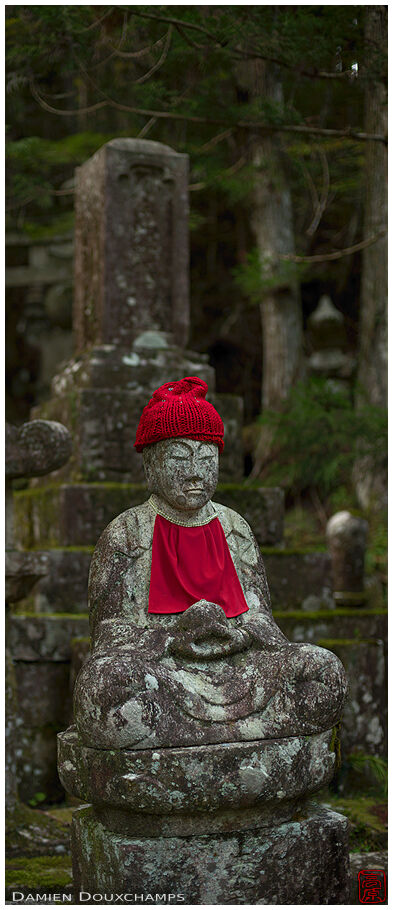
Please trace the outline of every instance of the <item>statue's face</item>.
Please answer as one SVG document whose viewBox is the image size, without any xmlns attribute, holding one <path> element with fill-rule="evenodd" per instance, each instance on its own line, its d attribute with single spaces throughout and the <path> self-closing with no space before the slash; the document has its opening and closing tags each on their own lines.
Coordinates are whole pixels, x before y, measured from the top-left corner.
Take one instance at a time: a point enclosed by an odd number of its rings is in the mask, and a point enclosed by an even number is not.
<svg viewBox="0 0 393 910">
<path fill-rule="evenodd" d="M 161 441 L 149 447 L 144 453 L 144 461 L 149 489 L 161 497 L 172 507 L 186 511 L 191 511 L 202 508 L 211 498 L 217 486 L 219 462 L 217 445 L 185 438 L 175 438 Z"/>
</svg>

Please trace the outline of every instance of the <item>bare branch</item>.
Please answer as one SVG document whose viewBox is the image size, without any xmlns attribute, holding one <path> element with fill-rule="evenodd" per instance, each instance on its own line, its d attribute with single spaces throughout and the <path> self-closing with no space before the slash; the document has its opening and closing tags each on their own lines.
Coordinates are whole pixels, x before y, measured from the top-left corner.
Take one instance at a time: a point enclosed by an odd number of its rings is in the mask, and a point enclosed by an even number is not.
<svg viewBox="0 0 393 910">
<path fill-rule="evenodd" d="M 224 174 L 230 176 L 236 173 L 247 163 L 247 158 L 243 155 L 233 165 L 223 171 Z"/>
<path fill-rule="evenodd" d="M 46 102 L 38 93 L 32 81 L 30 83 L 30 89 L 33 96 L 43 109 L 49 112 L 64 116 L 74 116 L 81 113 L 89 113 L 107 106 L 108 105 L 107 101 L 98 102 L 87 107 L 64 111 L 53 107 Z"/>
<path fill-rule="evenodd" d="M 185 42 L 190 46 L 195 49 L 199 50 L 203 49 L 203 45 L 200 45 L 195 42 L 188 36 L 187 35 L 184 29 L 177 23 L 175 26 L 176 29 Z"/>
<path fill-rule="evenodd" d="M 200 151 L 206 151 L 218 144 L 221 141 L 227 138 L 229 138 L 232 133 L 232 129 L 226 129 L 218 134 L 202 146 L 201 145 Z"/>
<path fill-rule="evenodd" d="M 123 59 L 134 59 L 139 58 L 149 53 L 155 48 L 161 45 L 165 39 L 166 36 L 164 35 L 151 45 L 145 47 L 138 51 L 133 52 L 129 52 L 114 50 L 115 56 L 118 56 Z"/>
<path fill-rule="evenodd" d="M 127 13 L 125 13 L 123 18 L 123 22 L 122 33 L 117 48 L 113 48 L 111 52 L 107 57 L 102 60 L 98 61 L 96 64 L 92 64 L 91 69 L 95 70 L 99 68 L 105 64 L 121 51 L 119 50 L 123 44 L 127 33 L 128 21 Z"/>
<path fill-rule="evenodd" d="M 109 105 L 115 109 L 138 115 L 163 119 L 221 126 L 228 126 L 268 134 L 276 132 L 285 132 L 310 135 L 333 136 L 362 141 L 377 141 L 387 144 L 387 136 L 378 134 L 370 134 L 357 131 L 350 127 L 342 130 L 299 125 L 269 124 L 245 121 L 240 121 L 230 124 L 226 120 L 205 118 L 200 116 L 194 116 L 165 111 L 159 111 L 129 106 L 118 102 L 104 95 L 105 100 L 86 107 L 69 110 L 57 109 L 47 104 L 39 94 L 33 82 L 30 82 L 31 91 L 36 100 L 47 111 L 62 116 L 74 116 L 81 113 L 89 113 Z M 102 90 L 96 89 L 103 95 Z"/>
<path fill-rule="evenodd" d="M 299 160 L 302 170 L 307 182 L 313 208 L 313 219 L 318 208 L 319 202 L 319 197 L 313 180 L 310 171 L 302 157 Z M 307 229 L 305 233 L 307 234 Z"/>
<path fill-rule="evenodd" d="M 157 15 L 139 11 L 134 8 L 132 10 L 132 14 L 143 18 L 147 18 L 168 23 L 177 26 L 194 30 L 206 35 L 219 45 L 224 46 L 224 43 L 218 39 L 215 35 L 205 28 L 196 24 L 185 22 L 184 20 L 180 20 L 176 18 Z"/>
<path fill-rule="evenodd" d="M 321 196 L 319 200 L 311 223 L 306 231 L 307 236 L 311 237 L 315 232 L 319 224 L 323 214 L 326 208 L 329 194 L 330 184 L 330 177 L 328 161 L 324 149 L 319 147 L 318 152 L 322 163 L 323 177 L 323 186 Z"/>
<path fill-rule="evenodd" d="M 155 72 L 161 67 L 165 60 L 169 51 L 173 29 L 172 25 L 170 25 L 166 38 L 165 45 L 162 53 L 158 61 L 152 66 L 150 70 L 141 77 L 135 80 L 136 84 L 141 84 L 145 82 Z"/>
<path fill-rule="evenodd" d="M 152 117 L 147 122 L 142 129 L 138 134 L 136 138 L 140 139 L 145 137 L 157 121 L 156 118 Z"/>
<path fill-rule="evenodd" d="M 291 254 L 283 254 L 278 256 L 278 259 L 292 262 L 301 263 L 311 263 L 337 260 L 366 248 L 367 247 L 377 242 L 387 234 L 387 230 L 383 229 L 376 234 L 354 245 L 339 251 L 328 253 L 309 256 L 299 256 Z"/>
<path fill-rule="evenodd" d="M 93 21 L 90 25 L 80 29 L 78 33 L 83 33 L 87 31 L 89 31 L 94 28 L 98 25 L 114 11 L 115 7 L 110 7 L 101 17 Z"/>
</svg>

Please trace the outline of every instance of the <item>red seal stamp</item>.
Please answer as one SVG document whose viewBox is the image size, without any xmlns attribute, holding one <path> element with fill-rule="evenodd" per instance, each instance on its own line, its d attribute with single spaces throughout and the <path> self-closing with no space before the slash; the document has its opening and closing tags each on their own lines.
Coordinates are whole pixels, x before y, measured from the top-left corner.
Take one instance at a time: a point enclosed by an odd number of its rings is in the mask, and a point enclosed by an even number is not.
<svg viewBox="0 0 393 910">
<path fill-rule="evenodd" d="M 358 872 L 359 895 L 359 902 L 365 904 L 376 904 L 383 903 L 386 898 L 386 876 L 384 871 L 380 869 L 372 869 L 368 870 L 362 870 Z"/>
</svg>

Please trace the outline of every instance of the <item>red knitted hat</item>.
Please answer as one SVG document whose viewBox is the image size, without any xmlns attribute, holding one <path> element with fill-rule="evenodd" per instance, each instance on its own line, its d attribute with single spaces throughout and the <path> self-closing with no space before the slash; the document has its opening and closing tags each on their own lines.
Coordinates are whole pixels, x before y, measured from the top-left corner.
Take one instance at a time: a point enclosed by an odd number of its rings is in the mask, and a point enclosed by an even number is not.
<svg viewBox="0 0 393 910">
<path fill-rule="evenodd" d="M 167 438 L 184 437 L 217 444 L 221 453 L 224 447 L 224 426 L 221 418 L 213 406 L 205 398 L 208 388 L 206 382 L 196 377 L 187 377 L 181 380 L 165 383 L 155 391 L 150 401 L 144 408 L 138 425 L 134 447 L 139 453 L 146 446 Z"/>
</svg>

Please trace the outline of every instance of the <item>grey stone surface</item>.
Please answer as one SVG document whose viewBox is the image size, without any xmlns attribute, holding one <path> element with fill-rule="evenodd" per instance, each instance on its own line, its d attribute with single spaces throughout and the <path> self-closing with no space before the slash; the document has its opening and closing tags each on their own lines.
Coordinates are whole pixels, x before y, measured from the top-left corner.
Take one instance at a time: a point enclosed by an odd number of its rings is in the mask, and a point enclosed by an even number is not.
<svg viewBox="0 0 393 910">
<path fill-rule="evenodd" d="M 342 667 L 332 653 L 307 645 L 290 645 L 272 619 L 264 565 L 250 528 L 239 515 L 210 501 L 217 479 L 218 451 L 215 445 L 173 438 L 144 448 L 144 462 L 152 497 L 146 504 L 119 515 L 104 532 L 93 555 L 90 572 L 89 595 L 93 653 L 82 669 L 75 687 L 75 718 L 80 733 L 86 744 L 104 748 L 149 748 L 240 741 L 313 733 L 329 729 L 340 717 L 347 687 Z M 201 600 L 179 615 L 156 615 L 147 613 L 154 522 L 157 510 L 173 521 L 191 526 L 218 515 L 250 610 L 229 621 L 219 606 Z"/>
<path fill-rule="evenodd" d="M 42 727 L 53 724 L 59 729 L 72 720 L 72 694 L 70 690 L 69 662 L 47 661 L 16 661 L 15 666 L 15 672 L 18 701 L 18 715 L 22 724 L 31 727 Z"/>
<path fill-rule="evenodd" d="M 383 640 L 350 641 L 343 640 L 329 641 L 321 639 L 320 644 L 331 648 L 344 664 L 349 682 L 349 695 L 344 706 L 341 733 L 343 751 L 347 754 L 359 750 L 370 754 L 387 755 L 387 672 Z"/>
<path fill-rule="evenodd" d="M 321 596 L 331 594 L 333 589 L 331 569 L 331 559 L 329 554 L 325 552 L 296 552 L 277 549 L 273 552 L 263 548 L 263 556 L 270 589 L 272 604 L 278 608 L 293 608 L 301 605 L 305 598 L 311 595 Z"/>
<path fill-rule="evenodd" d="M 71 656 L 71 639 L 88 633 L 88 620 L 86 615 L 71 615 L 57 614 L 51 615 L 15 614 L 10 616 L 9 625 L 9 644 L 12 655 L 15 661 L 69 661 Z"/>
<path fill-rule="evenodd" d="M 77 171 L 76 189 L 74 326 L 78 351 L 95 344 L 116 344 L 129 349 L 136 337 L 144 331 L 172 332 L 176 343 L 186 346 L 189 320 L 188 284 L 188 158 L 159 143 L 144 140 L 115 139 L 105 145 Z"/>
<path fill-rule="evenodd" d="M 72 828 L 72 841 L 75 899 L 83 892 L 112 894 L 114 904 L 118 893 L 153 894 L 153 903 L 162 903 L 158 895 L 167 894 L 180 895 L 184 904 L 261 904 L 265 905 L 288 904 L 347 904 L 348 866 L 347 819 L 329 810 L 311 810 L 296 820 L 272 828 L 213 835 L 198 835 L 191 837 L 121 837 L 112 833 L 95 819 L 91 809 L 83 808 L 74 813 Z M 91 856 L 106 858 L 92 863 Z"/>
<path fill-rule="evenodd" d="M 73 692 L 77 676 L 84 662 L 86 661 L 90 654 L 91 647 L 90 636 L 84 635 L 85 636 L 80 636 L 71 640 L 71 654 L 70 677 L 69 684 L 71 693 Z"/>
<path fill-rule="evenodd" d="M 87 589 L 89 568 L 92 554 L 88 549 L 81 550 L 75 549 L 66 550 L 56 549 L 48 552 L 48 573 L 37 585 L 32 596 L 35 611 L 39 613 L 87 613 Z"/>
<path fill-rule="evenodd" d="M 47 474 L 64 464 L 69 459 L 72 448 L 72 442 L 70 434 L 66 427 L 56 421 L 34 420 L 17 427 L 6 423 L 6 476 L 10 478 L 35 476 Z"/>
<path fill-rule="evenodd" d="M 6 603 L 15 603 L 24 598 L 28 595 L 35 584 L 47 574 L 49 566 L 48 554 L 44 552 L 25 552 L 12 549 L 5 552 L 5 597 Z"/>
<path fill-rule="evenodd" d="M 331 556 L 334 591 L 336 600 L 345 599 L 345 593 L 364 593 L 364 563 L 368 532 L 368 523 L 363 519 L 353 516 L 347 511 L 342 511 L 333 515 L 327 523 L 326 532 L 327 543 Z"/>
<path fill-rule="evenodd" d="M 124 827 L 133 833 L 144 834 L 155 832 L 184 834 L 209 831 L 230 830 L 255 826 L 268 826 L 280 820 L 287 820 L 293 815 L 300 798 L 319 789 L 331 779 L 335 764 L 335 754 L 332 750 L 332 730 L 306 738 L 300 737 L 227 744 L 190 747 L 139 751 L 93 749 L 81 743 L 76 727 L 58 735 L 59 775 L 67 791 L 103 810 L 116 809 Z"/>
<path fill-rule="evenodd" d="M 18 730 L 18 741 L 16 750 L 18 790 L 19 798 L 26 803 L 35 802 L 38 794 L 44 795 L 46 802 L 61 802 L 64 798 L 64 791 L 57 773 L 56 734 L 58 728 L 52 724 L 39 727 L 21 726 Z M 38 805 L 42 795 L 37 801 Z"/>
<path fill-rule="evenodd" d="M 61 421 L 72 429 L 74 446 L 73 455 L 68 464 L 55 473 L 55 479 L 75 479 L 91 482 L 139 482 L 144 479 L 141 459 L 132 446 L 141 411 L 147 396 L 170 375 L 199 375 L 214 389 L 214 372 L 201 355 L 171 347 L 167 350 L 154 350 L 140 351 L 117 349 L 112 345 L 95 349 L 69 362 L 63 371 L 53 380 L 51 399 L 33 410 L 33 415 Z M 227 476 L 237 460 L 225 455 L 228 461 Z"/>
<path fill-rule="evenodd" d="M 14 811 L 18 801 L 17 782 L 17 762 L 16 757 L 17 735 L 16 723 L 17 705 L 15 672 L 13 662 L 8 647 L 5 652 L 5 731 L 5 748 L 4 753 L 5 761 L 4 765 L 5 769 L 5 804 L 9 813 Z"/>
<path fill-rule="evenodd" d="M 387 719 L 387 659 L 384 643 L 387 639 L 387 611 L 374 611 L 350 608 L 340 610 L 322 611 L 311 616 L 297 611 L 280 612 L 275 615 L 283 630 L 290 640 L 300 642 L 306 640 L 330 649 L 339 657 L 345 668 L 349 685 L 349 694 L 344 706 L 340 735 L 343 757 L 357 750 L 369 754 L 385 755 L 387 743 L 386 737 Z"/>
<path fill-rule="evenodd" d="M 6 535 L 5 584 L 6 605 L 15 603 L 27 596 L 37 581 L 44 576 L 48 568 L 46 554 L 37 552 L 27 553 L 16 550 L 14 544 L 13 498 L 11 481 L 15 477 L 45 475 L 68 460 L 71 450 L 71 437 L 67 429 L 59 423 L 36 420 L 16 428 L 6 422 Z M 23 751 L 23 745 L 28 731 L 23 722 L 23 712 L 19 703 L 18 671 L 13 664 L 13 618 L 7 610 L 6 623 L 7 627 L 6 676 L 6 741 L 9 752 L 7 757 L 6 772 L 7 813 L 15 815 L 18 808 L 18 786 L 21 782 L 18 772 L 18 757 Z M 45 763 L 45 749 L 39 748 L 36 758 Z M 51 735 L 52 757 L 52 777 L 56 775 L 53 765 L 53 749 L 54 739 L 52 730 Z M 34 760 L 34 751 L 29 743 L 29 761 Z M 19 787 L 19 795 L 24 799 L 23 786 Z M 30 694 L 32 703 L 36 704 L 33 690 Z"/>
</svg>

